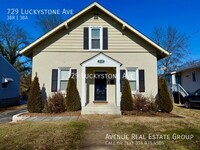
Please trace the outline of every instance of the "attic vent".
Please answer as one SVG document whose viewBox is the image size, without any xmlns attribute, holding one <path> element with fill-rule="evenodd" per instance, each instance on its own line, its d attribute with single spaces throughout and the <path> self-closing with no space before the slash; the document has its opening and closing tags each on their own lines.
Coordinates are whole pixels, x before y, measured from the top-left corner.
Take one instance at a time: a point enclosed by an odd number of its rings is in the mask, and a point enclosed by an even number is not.
<svg viewBox="0 0 200 150">
<path fill-rule="evenodd" d="M 94 14 L 94 20 L 98 20 L 98 14 L 96 14 L 98 13 Z"/>
</svg>

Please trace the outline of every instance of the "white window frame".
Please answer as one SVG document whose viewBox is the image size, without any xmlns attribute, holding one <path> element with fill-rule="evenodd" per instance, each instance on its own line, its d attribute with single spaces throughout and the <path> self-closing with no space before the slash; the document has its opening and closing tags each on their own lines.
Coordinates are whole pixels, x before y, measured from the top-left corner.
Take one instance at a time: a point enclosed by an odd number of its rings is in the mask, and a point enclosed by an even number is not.
<svg viewBox="0 0 200 150">
<path fill-rule="evenodd" d="M 135 91 L 131 91 L 132 94 L 136 94 L 139 90 L 139 72 L 137 67 L 127 67 L 126 70 L 126 77 L 128 80 L 129 81 L 127 74 L 128 76 L 128 70 L 132 70 L 136 71 L 136 90 Z M 132 81 L 131 79 L 130 81 Z"/>
<path fill-rule="evenodd" d="M 102 50 L 103 48 L 103 35 L 102 26 L 89 26 L 89 50 L 97 51 L 95 50 L 99 51 L 97 50 Z M 92 29 L 94 29 L 95 28 L 99 28 L 100 30 L 100 49 L 92 49 Z"/>
<path fill-rule="evenodd" d="M 59 67 L 58 70 L 58 78 L 57 87 L 58 91 L 64 94 L 66 93 L 66 90 L 61 90 L 60 87 L 60 83 L 61 77 L 60 79 L 61 71 L 64 70 L 69 70 L 69 75 L 67 79 L 67 81 L 68 81 L 71 75 L 71 68 L 69 67 Z M 66 86 L 66 88 L 67 88 L 67 87 Z"/>
</svg>

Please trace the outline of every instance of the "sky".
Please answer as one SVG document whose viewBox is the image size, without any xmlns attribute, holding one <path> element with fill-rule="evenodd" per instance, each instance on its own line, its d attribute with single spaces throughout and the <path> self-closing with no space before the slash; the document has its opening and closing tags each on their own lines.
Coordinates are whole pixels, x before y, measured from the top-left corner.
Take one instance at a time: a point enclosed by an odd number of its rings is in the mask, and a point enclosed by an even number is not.
<svg viewBox="0 0 200 150">
<path fill-rule="evenodd" d="M 96 0 L 100 4 L 114 14 L 145 35 L 150 38 L 152 37 L 152 32 L 155 27 L 161 27 L 165 28 L 169 26 L 176 28 L 178 31 L 183 33 L 189 36 L 189 50 L 191 51 L 191 55 L 192 59 L 200 59 L 200 0 Z M 41 36 L 41 32 L 36 24 L 36 20 L 37 14 L 23 14 L 27 10 L 33 9 L 36 10 L 46 9 L 51 10 L 59 10 L 62 15 L 62 19 L 68 19 L 74 14 L 78 12 L 86 7 L 96 1 L 94 0 L 28 0 L 0 0 L 0 20 L 7 22 L 13 22 L 18 26 L 22 27 L 28 33 L 30 37 L 34 40 Z M 73 13 L 71 14 L 62 14 L 63 9 Z"/>
</svg>

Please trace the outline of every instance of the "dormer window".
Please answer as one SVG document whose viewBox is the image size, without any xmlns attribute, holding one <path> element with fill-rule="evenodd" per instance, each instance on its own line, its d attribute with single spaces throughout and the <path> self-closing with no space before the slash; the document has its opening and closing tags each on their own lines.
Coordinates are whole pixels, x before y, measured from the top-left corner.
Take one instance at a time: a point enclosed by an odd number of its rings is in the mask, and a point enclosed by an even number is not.
<svg viewBox="0 0 200 150">
<path fill-rule="evenodd" d="M 102 50 L 102 27 L 90 27 L 89 30 L 89 49 L 92 50 Z"/>
</svg>

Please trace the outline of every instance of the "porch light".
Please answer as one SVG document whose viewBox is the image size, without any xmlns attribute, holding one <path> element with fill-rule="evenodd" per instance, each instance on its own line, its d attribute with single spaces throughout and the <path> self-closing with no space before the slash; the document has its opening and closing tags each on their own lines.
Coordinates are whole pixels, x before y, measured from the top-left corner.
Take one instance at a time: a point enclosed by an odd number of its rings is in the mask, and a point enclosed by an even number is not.
<svg viewBox="0 0 200 150">
<path fill-rule="evenodd" d="M 4 78 L 3 76 L 2 81 L 2 83 L 7 83 L 15 81 L 11 78 Z"/>
</svg>

